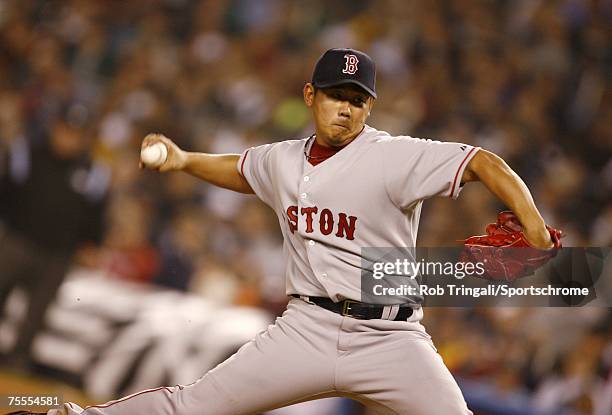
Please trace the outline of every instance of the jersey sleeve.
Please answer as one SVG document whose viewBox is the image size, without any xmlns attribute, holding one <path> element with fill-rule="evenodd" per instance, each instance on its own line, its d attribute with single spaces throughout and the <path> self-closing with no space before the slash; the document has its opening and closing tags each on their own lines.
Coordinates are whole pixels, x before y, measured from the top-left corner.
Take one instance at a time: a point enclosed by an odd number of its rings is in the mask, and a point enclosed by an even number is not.
<svg viewBox="0 0 612 415">
<path fill-rule="evenodd" d="M 237 168 L 240 175 L 245 178 L 257 196 L 265 203 L 272 206 L 274 191 L 273 193 L 272 166 L 271 160 L 274 147 L 273 143 L 252 147 L 244 151 L 241 155 L 237 163 Z"/>
<path fill-rule="evenodd" d="M 460 182 L 464 171 L 467 165 L 480 148 L 456 142 L 446 142 L 408 137 L 394 137 L 382 146 L 385 181 L 389 195 L 398 206 L 405 207 L 417 201 L 435 196 L 442 196 L 457 198 L 462 188 Z"/>
</svg>

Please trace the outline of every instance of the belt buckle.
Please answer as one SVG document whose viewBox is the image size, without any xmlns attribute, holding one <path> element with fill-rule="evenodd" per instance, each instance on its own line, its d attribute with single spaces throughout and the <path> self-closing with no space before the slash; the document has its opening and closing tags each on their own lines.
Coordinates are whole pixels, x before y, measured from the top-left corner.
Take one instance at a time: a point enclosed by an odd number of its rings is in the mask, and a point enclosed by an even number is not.
<svg viewBox="0 0 612 415">
<path fill-rule="evenodd" d="M 358 301 L 350 300 L 345 300 L 343 301 L 342 310 L 342 315 L 347 317 L 351 317 L 357 319 L 363 319 L 364 317 L 363 315 L 359 315 L 353 314 L 350 313 L 351 308 L 351 304 L 356 304 L 360 303 Z"/>
</svg>

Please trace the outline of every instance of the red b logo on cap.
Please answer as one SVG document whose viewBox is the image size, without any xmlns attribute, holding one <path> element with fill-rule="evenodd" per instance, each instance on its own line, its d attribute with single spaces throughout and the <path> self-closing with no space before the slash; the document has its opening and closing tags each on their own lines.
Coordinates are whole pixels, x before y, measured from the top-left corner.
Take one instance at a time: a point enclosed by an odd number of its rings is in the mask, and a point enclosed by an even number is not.
<svg viewBox="0 0 612 415">
<path fill-rule="evenodd" d="M 351 54 L 347 54 L 343 56 L 346 60 L 344 70 L 343 68 L 342 73 L 353 75 L 357 72 L 358 68 L 357 65 L 359 61 L 356 55 Z"/>
</svg>

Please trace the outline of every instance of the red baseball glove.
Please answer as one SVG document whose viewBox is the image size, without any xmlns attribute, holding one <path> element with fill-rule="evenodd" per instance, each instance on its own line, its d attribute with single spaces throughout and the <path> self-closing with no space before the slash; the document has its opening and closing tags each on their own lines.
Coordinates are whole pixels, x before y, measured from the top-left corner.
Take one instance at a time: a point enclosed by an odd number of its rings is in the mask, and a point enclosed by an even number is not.
<svg viewBox="0 0 612 415">
<path fill-rule="evenodd" d="M 481 263 L 485 272 L 483 278 L 497 280 L 510 281 L 533 274 L 539 268 L 556 256 L 558 250 L 562 247 L 561 241 L 562 231 L 546 226 L 555 247 L 547 250 L 535 248 L 528 242 L 523 232 L 523 228 L 520 222 L 512 211 L 503 211 L 498 214 L 497 223 L 491 223 L 486 226 L 487 235 L 473 236 L 464 241 L 465 246 L 460 256 L 460 261 L 467 263 Z"/>
</svg>

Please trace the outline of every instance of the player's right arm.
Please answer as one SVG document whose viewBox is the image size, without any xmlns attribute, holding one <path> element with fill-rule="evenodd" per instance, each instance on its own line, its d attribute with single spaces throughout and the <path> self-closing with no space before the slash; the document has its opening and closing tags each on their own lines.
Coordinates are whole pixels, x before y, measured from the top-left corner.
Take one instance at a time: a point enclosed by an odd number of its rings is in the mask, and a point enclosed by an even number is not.
<svg viewBox="0 0 612 415">
<path fill-rule="evenodd" d="M 236 167 L 240 156 L 239 154 L 210 154 L 184 151 L 171 140 L 161 134 L 148 134 L 144 139 L 142 143 L 142 148 L 161 142 L 166 145 L 168 152 L 166 161 L 159 167 L 153 169 L 161 172 L 174 171 L 182 171 L 217 186 L 242 193 L 253 194 L 253 190 L 245 178 L 240 175 Z M 141 162 L 139 167 L 143 168 L 146 166 Z"/>
</svg>

